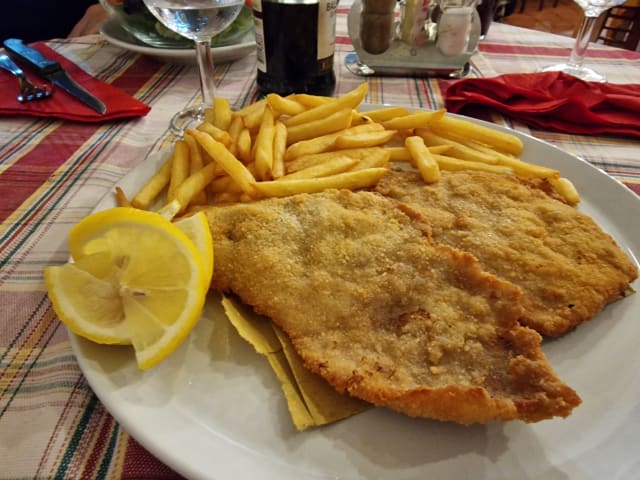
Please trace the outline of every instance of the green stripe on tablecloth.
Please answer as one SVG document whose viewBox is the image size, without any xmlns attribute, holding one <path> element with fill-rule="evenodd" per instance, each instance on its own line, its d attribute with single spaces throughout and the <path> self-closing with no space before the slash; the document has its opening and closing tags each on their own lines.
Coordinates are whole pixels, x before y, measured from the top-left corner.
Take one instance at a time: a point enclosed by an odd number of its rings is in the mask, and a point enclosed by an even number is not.
<svg viewBox="0 0 640 480">
<path fill-rule="evenodd" d="M 118 438 L 119 434 L 119 425 L 114 422 L 113 426 L 113 430 L 111 435 L 109 441 L 96 475 L 96 479 L 106 479 L 113 455 Z"/>
<path fill-rule="evenodd" d="M 45 341 L 39 352 L 37 354 L 24 373 L 14 392 L 10 396 L 5 405 L 0 412 L 0 418 L 5 414 L 11 404 L 17 393 L 21 388 L 23 384 L 28 377 L 30 372 L 34 369 L 40 357 L 55 334 L 61 323 L 57 322 L 56 324 L 52 323 L 51 333 Z"/>
<path fill-rule="evenodd" d="M 86 428 L 88 425 L 98 403 L 98 399 L 95 395 L 91 395 L 90 399 L 68 445 L 67 449 L 64 453 L 59 467 L 54 478 L 57 480 L 65 480 L 67 471 Z"/>
</svg>

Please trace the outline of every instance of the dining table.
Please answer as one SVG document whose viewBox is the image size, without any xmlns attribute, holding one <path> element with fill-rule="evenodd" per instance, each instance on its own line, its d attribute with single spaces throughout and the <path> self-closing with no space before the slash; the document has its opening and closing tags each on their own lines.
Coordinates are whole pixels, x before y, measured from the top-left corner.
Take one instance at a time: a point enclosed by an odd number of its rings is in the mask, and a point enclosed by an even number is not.
<svg viewBox="0 0 640 480">
<path fill-rule="evenodd" d="M 92 389 L 74 353 L 70 334 L 57 316 L 48 297 L 43 277 L 43 268 L 69 261 L 67 238 L 70 228 L 92 212 L 132 169 L 171 146 L 177 138 L 168 124 L 174 112 L 199 101 L 199 80 L 196 62 L 167 60 L 117 46 L 98 34 L 74 38 L 46 40 L 45 44 L 92 75 L 152 107 L 146 116 L 97 122 L 84 122 L 16 115 L 0 116 L 0 479 L 171 479 L 191 476 L 191 470 L 181 468 L 182 463 L 165 459 L 138 431 L 120 422 Z M 470 77 L 489 77 L 510 73 L 526 73 L 567 58 L 575 39 L 495 22 L 470 59 Z M 336 79 L 335 96 L 344 94 L 365 81 L 370 85 L 365 103 L 397 105 L 423 109 L 444 108 L 444 92 L 455 78 L 396 76 L 359 76 L 345 68 L 345 57 L 354 51 L 347 29 L 348 4 L 338 6 L 334 63 Z M 568 134 L 534 129 L 518 121 L 493 112 L 490 121 L 552 145 L 598 168 L 630 191 L 640 196 L 640 140 L 628 137 Z M 254 50 L 240 58 L 216 65 L 216 95 L 227 99 L 234 111 L 260 98 L 256 85 L 256 54 Z M 585 60 L 612 83 L 640 84 L 640 53 L 592 43 Z M 486 472 L 467 472 L 455 478 L 509 478 L 503 470 L 499 475 Z M 575 478 L 570 474 L 563 475 L 564 464 L 547 476 L 532 474 L 531 478 Z M 640 434 L 627 432 L 626 442 L 640 446 Z M 388 478 L 401 478 L 404 466 L 394 463 L 398 477 L 391 470 Z M 209 478 L 231 478 L 222 473 L 212 469 Z M 494 456 L 490 446 L 475 455 Z M 553 457 L 553 452 L 535 451 L 533 455 Z M 257 471 L 253 478 L 272 478 Z M 637 425 L 638 405 L 632 419 Z M 516 478 L 529 478 L 526 470 Z M 287 432 L 288 443 L 296 433 Z M 628 465 L 639 466 L 635 457 Z M 308 477 L 328 478 L 320 473 Z M 296 478 L 306 478 L 304 471 Z"/>
</svg>

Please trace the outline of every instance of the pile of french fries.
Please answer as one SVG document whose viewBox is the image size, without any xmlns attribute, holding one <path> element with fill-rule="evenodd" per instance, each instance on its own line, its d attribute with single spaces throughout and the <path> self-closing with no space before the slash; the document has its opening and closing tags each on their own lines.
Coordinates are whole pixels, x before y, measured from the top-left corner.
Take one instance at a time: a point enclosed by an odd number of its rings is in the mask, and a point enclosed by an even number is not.
<svg viewBox="0 0 640 480">
<path fill-rule="evenodd" d="M 413 112 L 401 107 L 390 107 L 362 112 L 357 110 L 368 92 L 367 83 L 337 98 L 300 94 L 284 97 L 274 94 L 234 112 L 225 99 L 218 97 L 201 125 L 185 132 L 184 138 L 175 142 L 171 156 L 130 201 L 121 189 L 115 189 L 119 204 L 149 210 L 166 190 L 166 201 L 159 211 L 169 218 L 201 205 L 246 201 L 267 197 L 279 197 L 303 193 L 313 193 L 328 189 L 359 189 L 373 186 L 387 172 L 391 162 L 409 163 L 416 167 L 426 183 L 438 182 L 441 170 L 476 170 L 523 177 L 547 179 L 569 204 L 578 204 L 579 196 L 573 185 L 556 170 L 522 161 L 518 158 L 524 147 L 517 136 L 445 114 L 445 110 Z"/>
</svg>

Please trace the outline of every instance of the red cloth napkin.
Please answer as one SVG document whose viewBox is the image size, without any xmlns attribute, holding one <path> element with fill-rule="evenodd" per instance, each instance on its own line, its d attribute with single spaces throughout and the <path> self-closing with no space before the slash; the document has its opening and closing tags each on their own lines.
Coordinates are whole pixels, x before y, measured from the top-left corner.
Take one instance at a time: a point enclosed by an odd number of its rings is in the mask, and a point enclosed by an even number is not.
<svg viewBox="0 0 640 480">
<path fill-rule="evenodd" d="M 492 78 L 472 79 L 464 79 L 452 83 L 445 93 L 446 108 L 453 113 L 459 113 L 480 106 L 489 107 L 538 129 L 586 135 L 610 134 L 640 138 L 640 84 L 618 84 L 587 82 L 561 72 L 545 72 L 525 74 L 506 74 Z"/>
<path fill-rule="evenodd" d="M 83 122 L 100 122 L 120 118 L 143 116 L 150 112 L 150 107 L 118 89 L 91 76 L 85 72 L 81 68 L 42 43 L 30 45 L 41 53 L 48 59 L 57 61 L 75 81 L 102 101 L 106 107 L 106 113 L 101 115 L 59 87 L 53 86 L 53 95 L 46 99 L 22 103 L 17 101 L 19 86 L 15 77 L 8 72 L 0 69 L 0 115 L 21 115 L 45 117 L 52 117 Z M 21 65 L 28 78 L 36 84 L 50 84 L 47 80 L 41 78 L 29 71 L 29 68 Z"/>
</svg>

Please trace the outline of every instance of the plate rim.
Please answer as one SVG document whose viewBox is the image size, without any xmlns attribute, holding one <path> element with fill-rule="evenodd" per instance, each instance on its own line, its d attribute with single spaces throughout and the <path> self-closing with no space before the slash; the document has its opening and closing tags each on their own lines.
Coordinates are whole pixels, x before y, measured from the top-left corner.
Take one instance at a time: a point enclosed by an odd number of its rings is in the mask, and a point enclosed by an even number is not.
<svg viewBox="0 0 640 480">
<path fill-rule="evenodd" d="M 134 37 L 123 29 L 115 18 L 109 17 L 100 24 L 99 29 L 100 34 L 110 43 L 116 46 L 138 53 L 164 58 L 176 58 L 184 60 L 188 60 L 195 59 L 195 48 L 163 48 L 145 44 Z M 255 39 L 245 41 L 235 44 L 211 48 L 214 57 L 214 61 L 216 56 L 230 55 L 235 53 L 239 53 L 245 50 L 249 51 L 255 49 L 256 44 Z M 113 29 L 122 35 L 126 38 L 119 38 L 113 35 Z"/>
</svg>

